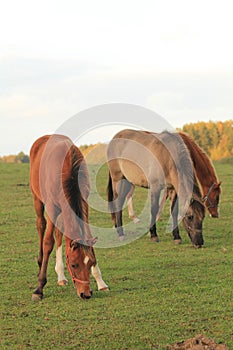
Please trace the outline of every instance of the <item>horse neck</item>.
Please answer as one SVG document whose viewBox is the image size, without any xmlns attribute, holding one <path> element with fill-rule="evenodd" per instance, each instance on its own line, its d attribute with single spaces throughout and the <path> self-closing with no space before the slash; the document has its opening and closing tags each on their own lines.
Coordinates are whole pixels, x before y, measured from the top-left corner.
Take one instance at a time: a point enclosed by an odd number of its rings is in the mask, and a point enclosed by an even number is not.
<svg viewBox="0 0 233 350">
<path fill-rule="evenodd" d="M 202 189 L 203 195 L 205 194 L 214 183 L 217 183 L 217 178 L 215 174 L 215 172 L 211 163 L 207 156 L 203 155 L 205 154 L 203 152 L 202 157 L 199 157 L 197 162 L 195 164 L 195 171 L 200 184 Z"/>
<path fill-rule="evenodd" d="M 191 159 L 192 159 L 196 175 L 202 188 L 203 194 L 213 183 L 217 183 L 217 178 L 212 164 L 209 158 L 205 152 L 187 135 L 182 133 L 180 133 L 180 135 L 183 139 L 190 153 Z"/>
</svg>

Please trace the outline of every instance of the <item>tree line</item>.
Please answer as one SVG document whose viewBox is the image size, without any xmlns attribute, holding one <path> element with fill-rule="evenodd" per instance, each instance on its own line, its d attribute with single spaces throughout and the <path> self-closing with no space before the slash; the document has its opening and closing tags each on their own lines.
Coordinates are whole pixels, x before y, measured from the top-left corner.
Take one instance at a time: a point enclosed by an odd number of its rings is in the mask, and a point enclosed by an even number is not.
<svg viewBox="0 0 233 350">
<path fill-rule="evenodd" d="M 220 121 L 214 122 L 211 121 L 207 122 L 201 122 L 185 124 L 182 129 L 182 131 L 190 135 L 194 140 L 208 155 L 212 160 L 216 160 L 227 157 L 233 156 L 233 120 L 228 120 L 224 122 Z"/>
<path fill-rule="evenodd" d="M 215 122 L 211 121 L 207 122 L 201 122 L 185 124 L 182 129 L 177 129 L 177 131 L 182 131 L 190 135 L 194 140 L 208 155 L 212 160 L 217 160 L 225 157 L 229 157 L 233 156 L 233 120 L 228 120 L 224 122 L 220 121 Z M 21 152 L 17 155 L 12 155 L 0 157 L 0 162 L 17 163 L 29 163 L 29 156 L 23 153 L 25 152 Z M 97 145 L 84 145 L 79 147 L 84 154 L 84 155 L 88 153 L 92 149 Z"/>
<path fill-rule="evenodd" d="M 1 157 L 0 158 L 0 163 L 29 163 L 30 161 L 29 156 L 24 153 L 25 152 L 21 152 L 16 155 L 9 155 Z"/>
</svg>

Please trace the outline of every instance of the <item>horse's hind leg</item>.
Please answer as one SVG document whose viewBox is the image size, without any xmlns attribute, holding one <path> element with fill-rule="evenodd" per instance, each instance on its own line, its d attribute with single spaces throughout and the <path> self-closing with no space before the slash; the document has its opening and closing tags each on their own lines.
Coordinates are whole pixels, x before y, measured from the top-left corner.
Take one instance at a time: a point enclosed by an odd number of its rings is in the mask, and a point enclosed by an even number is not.
<svg viewBox="0 0 233 350">
<path fill-rule="evenodd" d="M 176 244 L 180 244 L 182 240 L 179 233 L 178 222 L 178 199 L 177 195 L 174 190 L 173 194 L 172 192 L 171 205 L 171 211 L 173 227 L 172 226 L 172 231 L 174 239 L 174 243 Z"/>
<path fill-rule="evenodd" d="M 136 215 L 134 211 L 133 202 L 133 195 L 135 187 L 132 185 L 131 184 L 131 188 L 129 192 L 126 197 L 127 204 L 128 208 L 128 211 L 129 217 L 135 224 L 140 222 L 140 220 Z"/>
<path fill-rule="evenodd" d="M 117 192 L 116 190 L 117 195 L 116 201 L 116 214 L 115 212 L 116 218 L 116 224 L 117 232 L 119 236 L 120 240 L 124 238 L 124 234 L 122 226 L 122 210 L 126 197 L 126 196 L 130 190 L 132 185 L 124 178 L 118 182 L 116 188 L 117 186 Z"/>
<path fill-rule="evenodd" d="M 54 222 L 56 221 L 56 217 L 55 212 L 53 213 L 50 209 L 49 214 L 50 212 L 50 217 L 48 217 L 47 224 L 47 228 L 44 236 L 43 243 L 43 257 L 41 267 L 38 278 L 38 285 L 32 295 L 32 300 L 41 300 L 43 297 L 43 289 L 47 282 L 47 270 L 49 258 L 53 248 L 54 244 L 54 238 L 53 234 L 54 226 Z"/>
<path fill-rule="evenodd" d="M 159 201 L 160 191 L 151 189 L 151 218 L 150 229 L 151 241 L 156 242 L 160 241 L 159 240 L 157 233 L 156 224 L 156 218 L 159 208 Z"/>
<path fill-rule="evenodd" d="M 39 239 L 39 253 L 38 258 L 39 274 L 41 268 L 43 257 L 43 242 L 44 234 L 46 227 L 46 220 L 44 216 L 44 205 L 40 200 L 39 198 L 34 195 L 34 206 L 36 214 L 36 225 L 38 233 Z"/>
<path fill-rule="evenodd" d="M 62 252 L 62 232 L 60 231 L 62 223 L 61 221 L 62 221 L 61 215 L 60 214 L 57 220 L 55 231 L 56 245 L 56 261 L 55 270 L 57 274 L 58 278 L 58 285 L 63 286 L 61 285 L 66 285 L 68 284 L 68 280 L 66 278 L 64 274 L 64 266 Z"/>
</svg>

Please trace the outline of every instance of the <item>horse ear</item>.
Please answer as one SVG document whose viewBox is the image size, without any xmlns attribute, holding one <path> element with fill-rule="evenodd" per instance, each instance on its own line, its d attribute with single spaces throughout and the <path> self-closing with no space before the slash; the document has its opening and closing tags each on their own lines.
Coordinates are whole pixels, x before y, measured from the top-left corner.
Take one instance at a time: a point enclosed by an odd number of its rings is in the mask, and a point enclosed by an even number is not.
<svg viewBox="0 0 233 350">
<path fill-rule="evenodd" d="M 82 244 L 88 246 L 92 247 L 96 243 L 98 238 L 96 237 L 94 238 L 89 238 L 91 239 L 81 241 Z"/>
<path fill-rule="evenodd" d="M 190 205 L 192 205 L 195 199 L 192 197 L 190 200 Z"/>
<path fill-rule="evenodd" d="M 78 246 L 79 244 L 92 247 L 96 243 L 98 238 L 96 237 L 94 238 L 93 238 L 86 240 L 79 239 L 73 240 L 70 241 L 70 248 L 74 249 L 78 248 Z"/>
<path fill-rule="evenodd" d="M 77 248 L 78 243 L 77 240 L 71 240 L 70 243 L 70 248 L 74 249 Z"/>
<path fill-rule="evenodd" d="M 70 248 L 73 248 L 74 246 L 74 240 L 71 240 L 70 243 Z"/>
<path fill-rule="evenodd" d="M 94 237 L 96 238 L 93 238 L 89 240 L 88 241 L 89 245 L 91 246 L 95 245 L 96 241 L 97 243 L 98 237 Z"/>
<path fill-rule="evenodd" d="M 217 185 L 219 188 L 222 183 L 222 181 L 221 181 L 217 183 Z"/>
<path fill-rule="evenodd" d="M 190 200 L 190 205 L 192 205 L 195 201 L 201 203 L 199 204 L 203 205 L 203 200 L 202 202 L 201 198 L 199 198 L 194 192 L 193 195 L 191 199 Z"/>
</svg>

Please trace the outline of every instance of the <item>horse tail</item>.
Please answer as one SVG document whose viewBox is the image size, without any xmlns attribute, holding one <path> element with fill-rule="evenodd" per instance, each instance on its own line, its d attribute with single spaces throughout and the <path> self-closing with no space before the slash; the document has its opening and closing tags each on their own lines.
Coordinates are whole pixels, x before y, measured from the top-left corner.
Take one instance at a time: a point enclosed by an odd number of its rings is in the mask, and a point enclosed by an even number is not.
<svg viewBox="0 0 233 350">
<path fill-rule="evenodd" d="M 112 183 L 112 179 L 109 171 L 108 185 L 107 188 L 108 203 L 108 207 L 111 214 L 112 219 L 115 223 L 115 216 L 113 200 L 114 200 L 113 190 Z"/>
</svg>

